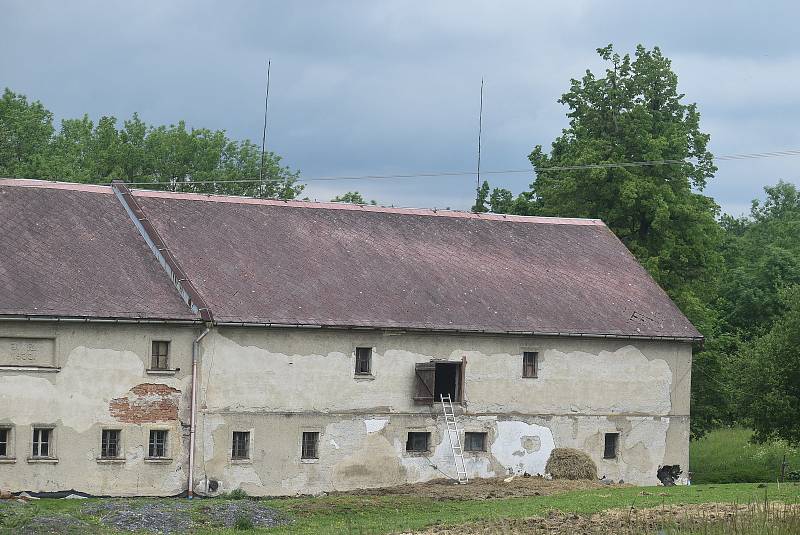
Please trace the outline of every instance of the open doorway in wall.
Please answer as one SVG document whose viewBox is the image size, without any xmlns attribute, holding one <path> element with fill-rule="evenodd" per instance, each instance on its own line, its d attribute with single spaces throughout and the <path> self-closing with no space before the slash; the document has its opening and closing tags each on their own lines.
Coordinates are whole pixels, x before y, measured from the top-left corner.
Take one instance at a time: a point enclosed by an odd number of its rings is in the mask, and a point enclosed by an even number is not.
<svg viewBox="0 0 800 535">
<path fill-rule="evenodd" d="M 414 399 L 416 403 L 427 404 L 440 401 L 442 395 L 449 395 L 453 402 L 462 402 L 463 388 L 463 362 L 437 361 L 418 363 L 415 367 L 416 383 Z"/>
</svg>

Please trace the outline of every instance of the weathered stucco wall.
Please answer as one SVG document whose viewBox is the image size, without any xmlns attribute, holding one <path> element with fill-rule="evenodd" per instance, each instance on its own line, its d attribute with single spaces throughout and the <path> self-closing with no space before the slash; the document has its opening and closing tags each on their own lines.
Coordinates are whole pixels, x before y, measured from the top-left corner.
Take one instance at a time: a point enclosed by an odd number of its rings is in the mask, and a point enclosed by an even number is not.
<svg viewBox="0 0 800 535">
<path fill-rule="evenodd" d="M 465 453 L 470 476 L 504 475 L 511 471 L 541 473 L 552 447 L 576 447 L 591 454 L 602 475 L 635 483 L 655 484 L 658 465 L 679 464 L 688 471 L 689 398 L 691 346 L 683 343 L 566 338 L 395 333 L 215 327 L 201 345 L 196 490 L 203 492 L 211 480 L 219 482 L 218 493 L 240 487 L 252 494 L 295 494 L 422 481 L 455 473 L 439 407 L 414 404 L 415 364 L 436 359 L 460 362 L 466 357 L 464 403 L 456 409 L 464 430 L 487 432 L 487 452 Z M 0 367 L 0 426 L 12 427 L 12 459 L 0 459 L 0 481 L 14 490 L 51 491 L 73 489 L 96 494 L 137 495 L 169 495 L 185 491 L 188 466 L 189 389 L 192 341 L 200 330 L 188 327 L 0 322 L 0 337 L 53 339 L 53 370 Z M 32 425 L 54 425 L 57 463 L 29 462 Z M 150 342 L 170 339 L 172 366 L 180 369 L 169 375 L 149 375 Z M 102 428 L 122 429 L 123 462 L 98 462 Z M 149 429 L 169 429 L 169 461 L 152 462 L 145 459 Z M 251 431 L 250 460 L 231 460 L 232 431 Z M 354 348 L 374 347 L 371 378 L 354 376 Z M 320 432 L 319 460 L 300 460 L 302 431 Z M 405 452 L 408 431 L 431 432 L 430 452 Z M 539 351 L 538 378 L 522 378 L 522 351 Z M 621 432 L 618 459 L 602 460 L 605 432 Z"/>
<path fill-rule="evenodd" d="M 692 346 L 682 343 L 560 338 L 293 330 L 266 331 L 241 328 L 219 328 L 204 342 L 201 430 L 205 447 L 198 483 L 202 489 L 209 479 L 220 483 L 219 492 L 241 486 L 253 494 L 294 494 L 415 482 L 455 474 L 439 406 L 418 405 L 413 402 L 415 379 L 414 364 L 439 359 L 460 362 L 466 357 L 464 402 L 457 412 L 464 430 L 487 432 L 488 451 L 465 455 L 471 477 L 502 475 L 512 472 L 542 473 L 552 447 L 574 447 L 590 453 L 603 476 L 641 484 L 657 484 L 656 471 L 662 464 L 679 464 L 688 471 L 689 394 Z M 252 460 L 230 461 L 232 431 L 252 431 Z M 319 461 L 300 460 L 302 431 L 320 432 Z M 371 378 L 354 375 L 355 347 L 374 347 Z M 427 454 L 404 451 L 408 431 L 430 431 L 432 444 Z M 538 378 L 522 378 L 522 352 L 539 351 Z M 617 459 L 603 459 L 604 433 L 620 432 L 620 449 Z"/>
<path fill-rule="evenodd" d="M 31 340 L 50 339 L 56 341 L 51 370 L 46 368 L 22 370 L 7 366 L 0 367 L 0 426 L 11 426 L 11 458 L 0 459 L 0 478 L 3 488 L 47 492 L 72 489 L 99 495 L 173 495 L 185 490 L 187 478 L 185 465 L 188 454 L 185 426 L 188 422 L 188 409 L 193 329 L 143 326 L 0 322 L 0 337 L 14 338 L 27 337 Z M 53 426 L 54 456 L 57 460 L 30 460 L 33 426 Z M 151 340 L 171 341 L 171 365 L 179 370 L 167 375 L 149 375 Z M 121 429 L 122 462 L 99 460 L 102 429 Z M 168 460 L 151 461 L 146 459 L 150 428 L 168 430 Z M 3 364 L 11 363 L 7 352 Z M 19 364 L 36 364 L 31 361 Z"/>
</svg>

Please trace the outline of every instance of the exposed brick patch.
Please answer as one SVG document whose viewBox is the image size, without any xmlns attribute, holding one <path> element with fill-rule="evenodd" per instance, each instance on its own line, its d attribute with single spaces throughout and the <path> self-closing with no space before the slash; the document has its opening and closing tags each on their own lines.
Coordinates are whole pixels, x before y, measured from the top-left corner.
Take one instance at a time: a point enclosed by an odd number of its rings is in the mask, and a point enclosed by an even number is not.
<svg viewBox="0 0 800 535">
<path fill-rule="evenodd" d="M 131 423 L 143 423 L 176 420 L 178 416 L 178 405 L 181 391 L 167 385 L 154 383 L 143 383 L 133 387 L 126 396 L 112 399 L 109 404 L 110 412 L 113 417 L 122 422 Z"/>
</svg>

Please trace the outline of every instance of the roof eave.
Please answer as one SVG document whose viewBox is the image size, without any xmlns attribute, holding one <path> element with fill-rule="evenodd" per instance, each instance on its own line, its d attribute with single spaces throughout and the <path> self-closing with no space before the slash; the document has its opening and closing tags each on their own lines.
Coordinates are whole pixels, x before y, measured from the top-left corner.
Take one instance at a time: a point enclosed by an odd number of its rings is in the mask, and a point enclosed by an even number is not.
<svg viewBox="0 0 800 535">
<path fill-rule="evenodd" d="M 424 332 L 448 334 L 475 334 L 525 336 L 582 338 L 667 341 L 674 341 L 692 343 L 702 343 L 704 339 L 703 335 L 697 336 L 653 335 L 643 335 L 611 333 L 572 332 L 546 331 L 529 331 L 486 329 L 473 329 L 432 327 L 428 328 L 420 327 L 345 325 L 288 323 L 278 323 L 251 321 L 214 321 L 215 326 L 240 327 L 256 327 L 282 329 L 286 328 L 301 329 L 356 330 L 369 330 L 391 332 Z"/>
<path fill-rule="evenodd" d="M 169 318 L 142 318 L 120 317 L 67 316 L 53 315 L 37 315 L 15 314 L 8 315 L 0 314 L 0 321 L 52 322 L 59 323 L 89 323 L 112 324 L 158 324 L 181 325 L 201 325 L 205 321 L 201 318 L 191 319 Z"/>
</svg>

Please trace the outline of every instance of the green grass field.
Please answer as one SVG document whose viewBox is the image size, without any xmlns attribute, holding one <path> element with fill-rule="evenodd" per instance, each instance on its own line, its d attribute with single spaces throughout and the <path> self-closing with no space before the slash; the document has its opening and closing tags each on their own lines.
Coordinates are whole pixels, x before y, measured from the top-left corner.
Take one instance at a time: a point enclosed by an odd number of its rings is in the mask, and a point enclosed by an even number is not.
<svg viewBox="0 0 800 535">
<path fill-rule="evenodd" d="M 417 530 L 430 526 L 451 526 L 473 521 L 523 518 L 543 515 L 552 510 L 581 514 L 588 514 L 614 508 L 642 508 L 702 503 L 755 503 L 763 501 L 766 495 L 770 501 L 800 502 L 800 484 L 783 484 L 779 490 L 775 483 L 759 489 L 757 484 L 730 484 L 643 488 L 639 487 L 613 487 L 548 496 L 487 500 L 441 501 L 405 496 L 333 496 L 317 498 L 280 499 L 264 500 L 265 503 L 288 514 L 295 520 L 290 526 L 257 531 L 274 534 L 380 534 Z M 105 528 L 101 528 L 97 517 L 81 513 L 81 508 L 95 500 L 58 500 L 44 499 L 16 509 L 23 511 L 11 516 L 0 516 L 0 533 L 18 533 L 26 524 L 28 519 L 38 515 L 64 514 L 77 517 L 89 523 L 92 528 L 81 533 L 116 533 Z M 224 530 L 200 529 L 197 533 L 242 533 L 233 529 Z M 194 500 L 192 507 L 199 508 L 210 500 Z"/>
<path fill-rule="evenodd" d="M 739 428 L 715 430 L 699 441 L 695 441 L 690 444 L 690 463 L 694 483 L 776 482 L 782 460 L 785 452 L 790 470 L 800 470 L 800 448 L 793 448 L 782 442 L 774 442 L 762 445 L 750 444 L 751 431 Z"/>
</svg>

